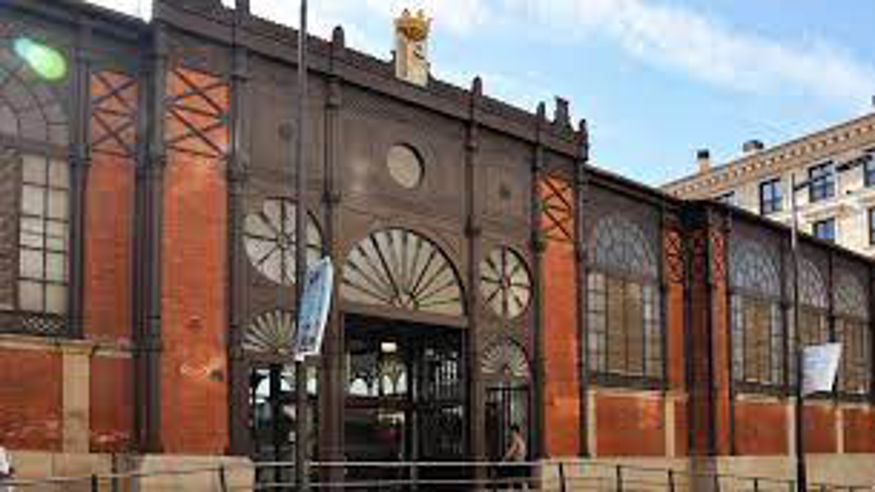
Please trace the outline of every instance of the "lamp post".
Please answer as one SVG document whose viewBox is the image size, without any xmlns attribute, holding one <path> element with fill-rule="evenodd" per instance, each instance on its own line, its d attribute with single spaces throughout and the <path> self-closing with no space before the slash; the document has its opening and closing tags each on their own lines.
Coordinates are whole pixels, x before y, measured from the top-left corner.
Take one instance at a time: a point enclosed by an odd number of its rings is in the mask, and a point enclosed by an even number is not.
<svg viewBox="0 0 875 492">
<path fill-rule="evenodd" d="M 798 322 L 799 316 L 799 265 L 798 242 L 798 222 L 796 196 L 797 191 L 808 189 L 812 184 L 812 179 L 810 178 L 797 184 L 795 175 L 791 173 L 790 180 L 791 244 L 791 259 L 793 266 L 792 307 L 793 311 L 793 331 L 795 338 L 793 348 L 793 355 L 796 359 L 795 422 L 796 488 L 797 492 L 805 492 L 807 488 L 807 473 L 804 450 L 804 432 L 803 425 L 804 421 L 803 380 L 804 376 L 803 359 L 803 349 Z M 836 178 L 833 185 L 838 187 L 838 174 L 860 167 L 866 160 L 861 158 L 836 167 Z"/>
<path fill-rule="evenodd" d="M 295 227 L 295 293 L 296 317 L 300 316 L 306 273 L 306 222 L 307 218 L 305 194 L 305 186 L 306 182 L 304 158 L 304 129 L 306 121 L 307 73 L 307 0 L 301 0 L 297 46 L 297 118 L 294 154 L 296 202 Z M 308 446 L 307 422 L 308 406 L 307 383 L 307 365 L 305 360 L 296 360 L 295 365 L 295 418 L 295 482 L 298 490 L 308 490 L 307 450 Z"/>
</svg>

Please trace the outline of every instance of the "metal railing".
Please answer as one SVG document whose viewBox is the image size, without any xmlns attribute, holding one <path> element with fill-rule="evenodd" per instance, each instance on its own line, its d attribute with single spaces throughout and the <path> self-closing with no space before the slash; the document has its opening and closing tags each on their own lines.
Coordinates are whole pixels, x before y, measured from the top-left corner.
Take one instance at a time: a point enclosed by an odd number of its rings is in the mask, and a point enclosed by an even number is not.
<svg viewBox="0 0 875 492">
<path fill-rule="evenodd" d="M 558 492 L 583 491 L 638 492 L 660 491 L 681 492 L 705 490 L 724 492 L 795 492 L 795 481 L 788 479 L 690 471 L 686 468 L 669 468 L 602 462 L 590 460 L 555 460 L 523 463 L 461 461 L 455 462 L 396 462 L 309 462 L 310 489 L 314 491 L 327 490 L 447 491 L 470 490 L 495 491 L 513 489 L 522 489 Z M 284 491 L 295 490 L 294 462 L 256 462 L 258 463 L 145 472 L 98 474 L 75 477 L 59 477 L 31 480 L 16 479 L 0 483 L 0 492 L 51 492 L 55 491 L 90 492 L 123 492 L 151 488 L 148 484 L 161 483 L 160 490 L 186 490 L 192 482 L 199 483 L 198 490 L 212 490 L 223 492 L 250 490 L 267 490 Z M 875 484 L 846 485 L 823 483 L 808 483 L 810 492 L 875 492 Z M 242 471 L 249 477 L 243 484 L 238 476 Z"/>
</svg>

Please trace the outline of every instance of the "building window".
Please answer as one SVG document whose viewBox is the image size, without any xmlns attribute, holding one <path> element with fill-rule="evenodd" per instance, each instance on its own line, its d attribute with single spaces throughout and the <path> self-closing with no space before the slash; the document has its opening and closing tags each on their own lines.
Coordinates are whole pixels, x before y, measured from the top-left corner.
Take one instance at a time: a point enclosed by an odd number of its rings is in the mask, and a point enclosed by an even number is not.
<svg viewBox="0 0 875 492">
<path fill-rule="evenodd" d="M 828 300 L 826 284 L 819 268 L 809 259 L 803 256 L 799 260 L 799 275 L 798 286 L 799 302 L 798 339 L 793 331 L 789 333 L 790 340 L 797 340 L 797 348 L 830 342 L 830 334 L 828 318 Z M 795 383 L 795 377 L 796 357 L 789 357 L 788 360 L 790 380 Z M 793 330 L 793 322 L 788 325 Z"/>
<path fill-rule="evenodd" d="M 760 210 L 762 215 L 766 215 L 772 213 L 780 211 L 782 208 L 782 197 L 781 182 L 780 178 L 776 178 L 760 183 Z"/>
<path fill-rule="evenodd" d="M 835 242 L 836 237 L 835 230 L 835 217 L 814 222 L 812 231 L 813 235 L 819 239 L 831 242 Z"/>
<path fill-rule="evenodd" d="M 734 190 L 732 190 L 721 194 L 714 197 L 714 200 L 718 202 L 723 204 L 735 206 L 736 204 L 736 195 Z"/>
<path fill-rule="evenodd" d="M 662 329 L 660 314 L 660 300 L 653 243 L 636 224 L 620 216 L 609 216 L 599 221 L 593 233 L 591 246 L 592 260 L 587 280 L 587 312 L 590 370 L 598 375 L 658 379 L 663 376 Z"/>
<path fill-rule="evenodd" d="M 866 395 L 869 391 L 871 380 L 871 361 L 868 300 L 862 281 L 848 270 L 842 269 L 836 275 L 833 288 L 834 310 L 836 315 L 835 322 L 835 331 L 836 341 L 842 344 L 842 352 L 838 382 L 839 390 L 845 395 Z"/>
<path fill-rule="evenodd" d="M 37 335 L 62 336 L 67 330 L 69 250 L 72 211 L 70 169 L 64 157 L 69 149 L 69 128 L 64 97 L 68 94 L 69 79 L 61 78 L 48 83 L 36 71 L 38 67 L 26 60 L 22 60 L 12 48 L 9 38 L 0 38 L 0 123 L 0 136 L 3 142 L 0 158 L 0 331 L 14 331 Z"/>
<path fill-rule="evenodd" d="M 875 159 L 872 152 L 871 152 L 864 157 L 865 160 L 863 170 L 864 168 L 864 182 L 866 187 L 869 187 L 875 185 Z"/>
<path fill-rule="evenodd" d="M 869 242 L 870 245 L 875 245 L 875 208 L 870 208 L 867 212 L 868 216 Z"/>
<path fill-rule="evenodd" d="M 64 314 L 66 310 L 69 208 L 69 175 L 67 162 L 26 155 L 22 161 L 22 177 L 19 230 L 19 270 L 18 293 L 20 310 L 42 313 Z"/>
<path fill-rule="evenodd" d="M 730 279 L 732 289 L 731 304 L 731 331 L 733 377 L 738 382 L 766 386 L 778 386 L 783 384 L 784 345 L 783 320 L 780 304 L 781 291 L 776 259 L 769 255 L 764 246 L 749 240 L 739 240 L 732 248 Z"/>
<path fill-rule="evenodd" d="M 835 179 L 834 168 L 831 162 L 815 166 L 809 168 L 810 194 L 810 201 L 814 202 L 833 197 L 835 193 Z"/>
</svg>

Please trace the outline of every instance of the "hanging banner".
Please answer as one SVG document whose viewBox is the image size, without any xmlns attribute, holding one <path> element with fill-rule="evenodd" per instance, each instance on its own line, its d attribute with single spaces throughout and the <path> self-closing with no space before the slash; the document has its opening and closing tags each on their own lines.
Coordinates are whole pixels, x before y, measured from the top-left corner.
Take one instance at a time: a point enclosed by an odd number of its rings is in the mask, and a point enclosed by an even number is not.
<svg viewBox="0 0 875 492">
<path fill-rule="evenodd" d="M 841 343 L 828 343 L 820 345 L 804 347 L 802 356 L 803 382 L 801 390 L 803 396 L 813 393 L 832 390 L 839 364 L 841 352 Z"/>
<path fill-rule="evenodd" d="M 333 283 L 333 267 L 329 257 L 325 257 L 308 270 L 301 300 L 296 333 L 294 349 L 295 359 L 302 362 L 307 355 L 319 355 L 330 306 Z"/>
</svg>

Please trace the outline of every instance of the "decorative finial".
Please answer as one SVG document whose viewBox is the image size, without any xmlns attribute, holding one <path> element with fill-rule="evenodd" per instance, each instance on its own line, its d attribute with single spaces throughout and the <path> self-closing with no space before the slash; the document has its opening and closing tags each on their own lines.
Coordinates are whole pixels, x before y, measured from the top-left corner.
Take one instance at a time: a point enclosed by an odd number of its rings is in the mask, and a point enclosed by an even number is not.
<svg viewBox="0 0 875 492">
<path fill-rule="evenodd" d="M 411 15 L 410 11 L 405 8 L 402 12 L 401 16 L 395 20 L 396 29 L 407 37 L 410 41 L 419 42 L 425 40 L 429 32 L 431 20 L 427 18 L 422 9 L 418 10 L 416 15 Z"/>
</svg>

